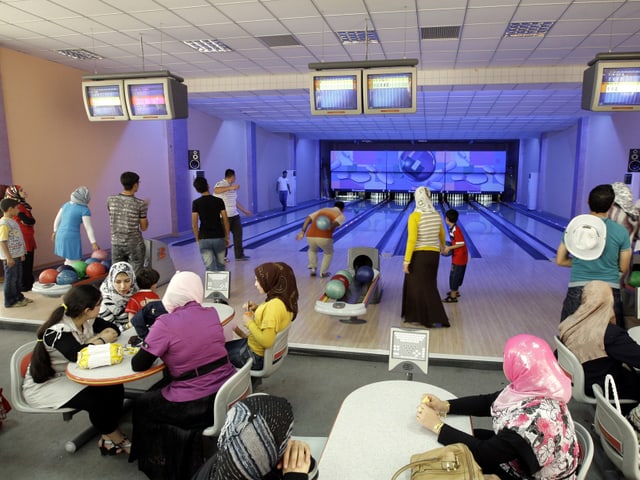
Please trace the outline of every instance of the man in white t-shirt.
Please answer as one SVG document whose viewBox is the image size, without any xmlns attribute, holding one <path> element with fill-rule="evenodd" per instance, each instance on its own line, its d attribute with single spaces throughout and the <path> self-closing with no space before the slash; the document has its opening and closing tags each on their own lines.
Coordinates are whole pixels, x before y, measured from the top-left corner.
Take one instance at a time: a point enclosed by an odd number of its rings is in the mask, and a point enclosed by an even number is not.
<svg viewBox="0 0 640 480">
<path fill-rule="evenodd" d="M 289 181 L 287 178 L 287 171 L 283 169 L 282 176 L 277 179 L 277 190 L 280 202 L 282 206 L 282 211 L 286 210 L 288 194 L 292 193 L 291 192 Z"/>
<path fill-rule="evenodd" d="M 225 172 L 225 178 L 215 184 L 214 191 L 214 195 L 220 198 L 224 201 L 229 224 L 230 230 L 233 235 L 233 243 L 235 259 L 240 261 L 244 261 L 250 258 L 244 254 L 242 235 L 242 224 L 238 210 L 248 216 L 252 213 L 244 208 L 237 199 L 237 192 L 239 185 L 235 183 L 236 178 L 234 169 L 227 169 Z"/>
</svg>

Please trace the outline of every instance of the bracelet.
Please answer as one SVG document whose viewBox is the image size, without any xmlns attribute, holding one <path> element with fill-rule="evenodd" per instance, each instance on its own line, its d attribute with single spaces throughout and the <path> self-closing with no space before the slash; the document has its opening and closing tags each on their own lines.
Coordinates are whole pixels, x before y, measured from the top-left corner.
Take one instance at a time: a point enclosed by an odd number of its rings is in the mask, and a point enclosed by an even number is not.
<svg viewBox="0 0 640 480">
<path fill-rule="evenodd" d="M 446 417 L 450 410 L 450 405 L 449 401 L 444 401 L 446 410 L 442 415 L 443 418 L 447 418 Z"/>
<path fill-rule="evenodd" d="M 442 422 L 440 422 L 434 426 L 433 431 L 436 435 L 439 435 L 444 425 L 444 423 Z"/>
<path fill-rule="evenodd" d="M 106 344 L 106 342 L 102 337 L 98 337 L 98 340 L 101 340 L 103 344 Z"/>
</svg>

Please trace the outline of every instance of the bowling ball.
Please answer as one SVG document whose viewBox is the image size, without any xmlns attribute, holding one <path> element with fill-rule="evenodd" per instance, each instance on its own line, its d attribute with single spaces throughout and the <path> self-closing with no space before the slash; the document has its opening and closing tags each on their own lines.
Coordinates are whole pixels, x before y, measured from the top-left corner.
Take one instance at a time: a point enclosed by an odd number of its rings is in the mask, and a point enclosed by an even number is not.
<svg viewBox="0 0 640 480">
<path fill-rule="evenodd" d="M 108 271 L 111 267 L 111 261 L 107 259 L 105 260 L 103 260 L 100 262 Z"/>
<path fill-rule="evenodd" d="M 46 269 L 41 272 L 39 276 L 38 281 L 42 284 L 51 284 L 56 283 L 56 279 L 58 274 L 58 271 L 52 268 L 48 269 Z"/>
<path fill-rule="evenodd" d="M 331 276 L 331 280 L 336 280 L 340 281 L 344 284 L 345 288 L 345 291 L 348 290 L 349 286 L 349 280 L 346 276 L 339 274 L 335 274 L 332 278 Z"/>
<path fill-rule="evenodd" d="M 70 270 L 75 271 L 73 267 L 71 265 L 67 265 L 65 264 L 58 267 L 57 267 L 56 271 L 59 272 L 60 272 L 64 270 Z"/>
<path fill-rule="evenodd" d="M 78 281 L 78 275 L 75 270 L 71 269 L 72 270 L 64 270 L 58 273 L 56 280 L 57 285 L 69 285 L 77 281 Z"/>
<path fill-rule="evenodd" d="M 451 256 L 453 253 L 453 251 L 449 251 L 449 253 L 442 253 L 443 256 Z M 451 246 L 451 242 L 450 241 L 446 241 L 446 244 L 447 246 Z"/>
<path fill-rule="evenodd" d="M 108 254 L 105 250 L 101 249 L 100 249 L 93 251 L 91 257 L 97 259 L 101 261 L 105 260 L 108 258 Z"/>
<path fill-rule="evenodd" d="M 87 266 L 86 271 L 86 275 L 91 278 L 101 276 L 107 273 L 107 269 L 102 263 L 98 262 L 94 262 L 88 265 Z"/>
<path fill-rule="evenodd" d="M 325 294 L 330 298 L 337 300 L 342 298 L 345 294 L 346 290 L 344 284 L 339 280 L 330 280 L 325 287 Z"/>
<path fill-rule="evenodd" d="M 329 230 L 331 226 L 331 221 L 328 216 L 323 215 L 319 215 L 315 220 L 316 225 L 319 230 Z"/>
<path fill-rule="evenodd" d="M 85 259 L 85 263 L 88 265 L 92 263 L 98 262 L 99 264 L 100 260 L 92 257 Z"/>
<path fill-rule="evenodd" d="M 356 282 L 363 284 L 369 283 L 373 280 L 374 276 L 374 271 L 372 267 L 364 265 L 358 268 L 356 272 Z"/>
<path fill-rule="evenodd" d="M 84 261 L 80 260 L 77 261 L 73 262 L 72 266 L 74 270 L 75 270 L 77 274 L 79 279 L 85 278 L 85 274 L 87 265 Z"/>
<path fill-rule="evenodd" d="M 423 182 L 430 178 L 435 170 L 436 164 L 436 160 L 434 154 L 429 151 L 403 151 L 400 156 L 400 170 L 406 174 L 413 180 L 419 182 Z"/>
<path fill-rule="evenodd" d="M 344 269 L 337 271 L 336 274 L 337 275 L 342 275 L 346 277 L 348 279 L 349 283 L 349 284 L 353 283 L 354 279 L 353 273 L 351 271 Z"/>
</svg>

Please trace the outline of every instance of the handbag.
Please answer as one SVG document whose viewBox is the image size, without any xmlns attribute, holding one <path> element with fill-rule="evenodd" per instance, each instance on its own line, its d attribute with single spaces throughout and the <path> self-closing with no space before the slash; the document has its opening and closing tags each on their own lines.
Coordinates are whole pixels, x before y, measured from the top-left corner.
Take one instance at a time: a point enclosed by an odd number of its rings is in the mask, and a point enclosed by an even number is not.
<svg viewBox="0 0 640 480">
<path fill-rule="evenodd" d="M 78 352 L 77 361 L 77 367 L 84 369 L 90 369 L 98 367 L 117 364 L 121 363 L 124 357 L 124 353 L 122 345 L 114 343 L 106 343 L 108 344 L 96 345 L 89 345 Z"/>
<path fill-rule="evenodd" d="M 391 480 L 395 480 L 406 470 L 411 469 L 410 480 L 481 480 L 484 478 L 480 467 L 476 462 L 469 448 L 464 443 L 455 443 L 422 453 L 411 455 L 411 462 L 396 471 Z"/>
</svg>

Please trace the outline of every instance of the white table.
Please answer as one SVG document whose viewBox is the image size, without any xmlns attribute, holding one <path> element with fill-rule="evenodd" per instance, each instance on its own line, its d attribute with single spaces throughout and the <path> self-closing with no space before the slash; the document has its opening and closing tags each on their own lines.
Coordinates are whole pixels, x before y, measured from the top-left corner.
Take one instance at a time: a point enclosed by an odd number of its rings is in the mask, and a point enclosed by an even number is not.
<svg viewBox="0 0 640 480">
<path fill-rule="evenodd" d="M 321 478 L 360 480 L 389 480 L 395 471 L 410 461 L 410 455 L 440 447 L 435 435 L 417 422 L 416 415 L 417 408 L 424 393 L 432 393 L 444 400 L 454 398 L 450 392 L 432 385 L 418 382 L 400 380 L 373 383 L 357 389 L 345 398 L 333 426 L 319 462 L 319 470 Z M 468 433 L 472 431 L 470 417 L 451 415 L 446 418 L 446 423 Z M 405 472 L 400 478 L 409 480 L 409 472 Z"/>
</svg>

